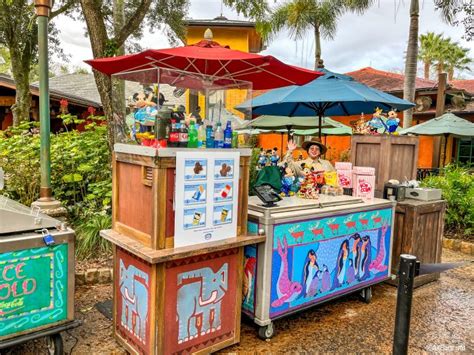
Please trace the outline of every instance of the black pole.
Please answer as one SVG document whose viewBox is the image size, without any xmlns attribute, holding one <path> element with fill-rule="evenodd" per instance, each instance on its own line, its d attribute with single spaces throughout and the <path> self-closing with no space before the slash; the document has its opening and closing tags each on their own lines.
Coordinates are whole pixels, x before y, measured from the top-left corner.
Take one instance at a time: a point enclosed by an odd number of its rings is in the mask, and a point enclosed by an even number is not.
<svg viewBox="0 0 474 355">
<path fill-rule="evenodd" d="M 393 355 L 406 355 L 408 351 L 409 334 L 413 289 L 413 285 L 415 276 L 416 262 L 416 257 L 408 254 L 402 254 L 400 257 L 400 261 L 398 274 L 399 278 L 398 282 L 397 303 L 395 323 L 393 347 Z"/>
<path fill-rule="evenodd" d="M 319 124 L 318 137 L 321 142 L 322 126 L 322 115 L 320 111 L 319 113 Z"/>
</svg>

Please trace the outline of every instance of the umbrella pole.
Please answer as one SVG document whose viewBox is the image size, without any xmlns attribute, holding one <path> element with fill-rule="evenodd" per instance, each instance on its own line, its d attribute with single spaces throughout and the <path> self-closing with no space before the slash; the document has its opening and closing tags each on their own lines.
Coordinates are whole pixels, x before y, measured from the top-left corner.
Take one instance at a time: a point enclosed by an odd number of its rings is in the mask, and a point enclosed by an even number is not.
<svg viewBox="0 0 474 355">
<path fill-rule="evenodd" d="M 283 146 L 284 134 L 285 133 L 281 132 L 281 139 L 280 150 L 281 148 L 280 153 L 282 157 L 283 154 Z"/>
<path fill-rule="evenodd" d="M 319 113 L 319 122 L 318 127 L 319 125 L 318 129 L 319 127 L 318 132 L 318 137 L 321 142 L 322 125 L 322 115 L 323 114 Z"/>
</svg>

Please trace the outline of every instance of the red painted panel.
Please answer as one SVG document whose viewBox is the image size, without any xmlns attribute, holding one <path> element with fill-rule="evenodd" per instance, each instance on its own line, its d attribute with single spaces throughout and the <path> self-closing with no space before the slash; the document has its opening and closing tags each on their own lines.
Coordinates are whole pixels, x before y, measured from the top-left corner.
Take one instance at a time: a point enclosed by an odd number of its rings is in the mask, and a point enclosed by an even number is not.
<svg viewBox="0 0 474 355">
<path fill-rule="evenodd" d="M 150 325 L 151 309 L 150 305 L 151 275 L 151 265 L 121 249 L 117 247 L 115 270 L 114 269 L 115 289 L 115 300 L 116 304 L 115 327 L 118 334 L 132 347 L 142 354 L 148 354 L 151 352 L 150 345 Z"/>
<path fill-rule="evenodd" d="M 175 192 L 175 174 L 176 170 L 173 168 L 169 168 L 167 171 L 167 186 L 168 188 L 166 194 L 166 237 L 174 236 L 175 220 L 175 213 L 173 207 L 174 198 Z"/>
<path fill-rule="evenodd" d="M 238 262 L 238 248 L 213 253 L 167 263 L 166 268 L 166 292 L 165 315 L 166 321 L 164 339 L 164 354 L 192 353 L 234 337 L 236 320 L 237 277 L 238 269 L 242 267 Z"/>
</svg>

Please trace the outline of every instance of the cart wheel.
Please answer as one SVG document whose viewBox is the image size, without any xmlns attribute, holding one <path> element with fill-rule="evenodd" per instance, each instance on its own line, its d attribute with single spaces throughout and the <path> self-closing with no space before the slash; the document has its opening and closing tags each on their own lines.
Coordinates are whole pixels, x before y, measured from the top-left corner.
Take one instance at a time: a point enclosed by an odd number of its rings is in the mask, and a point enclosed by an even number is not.
<svg viewBox="0 0 474 355">
<path fill-rule="evenodd" d="M 272 338 L 274 334 L 274 330 L 273 323 L 267 324 L 269 325 L 259 327 L 258 334 L 259 338 L 263 340 L 269 339 Z"/>
<path fill-rule="evenodd" d="M 368 304 L 371 302 L 372 296 L 372 291 L 371 287 L 367 287 L 367 288 L 362 289 L 360 293 L 360 297 L 362 301 Z"/>
<path fill-rule="evenodd" d="M 47 341 L 48 353 L 51 355 L 63 355 L 64 353 L 63 345 L 63 341 L 61 336 L 60 333 L 58 333 L 47 337 Z"/>
</svg>

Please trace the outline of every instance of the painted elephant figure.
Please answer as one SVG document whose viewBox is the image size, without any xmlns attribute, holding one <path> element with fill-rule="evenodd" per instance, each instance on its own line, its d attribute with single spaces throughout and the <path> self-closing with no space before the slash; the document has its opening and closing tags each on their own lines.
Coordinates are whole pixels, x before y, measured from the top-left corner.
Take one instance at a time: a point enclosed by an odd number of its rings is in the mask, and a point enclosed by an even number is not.
<svg viewBox="0 0 474 355">
<path fill-rule="evenodd" d="M 221 307 L 222 299 L 225 295 L 228 285 L 228 265 L 226 262 L 215 274 L 211 268 L 207 267 L 191 271 L 178 274 L 177 309 L 177 315 L 179 326 L 179 331 L 178 342 L 179 344 L 209 333 L 217 331 L 221 328 Z"/>
<path fill-rule="evenodd" d="M 146 325 L 148 314 L 148 293 L 149 277 L 146 273 L 132 265 L 130 265 L 127 269 L 121 259 L 120 264 L 119 287 L 122 298 L 122 305 L 121 324 L 125 327 L 143 342 L 145 342 L 146 330 Z M 138 277 L 144 280 L 146 284 L 141 280 L 137 278 Z"/>
</svg>

